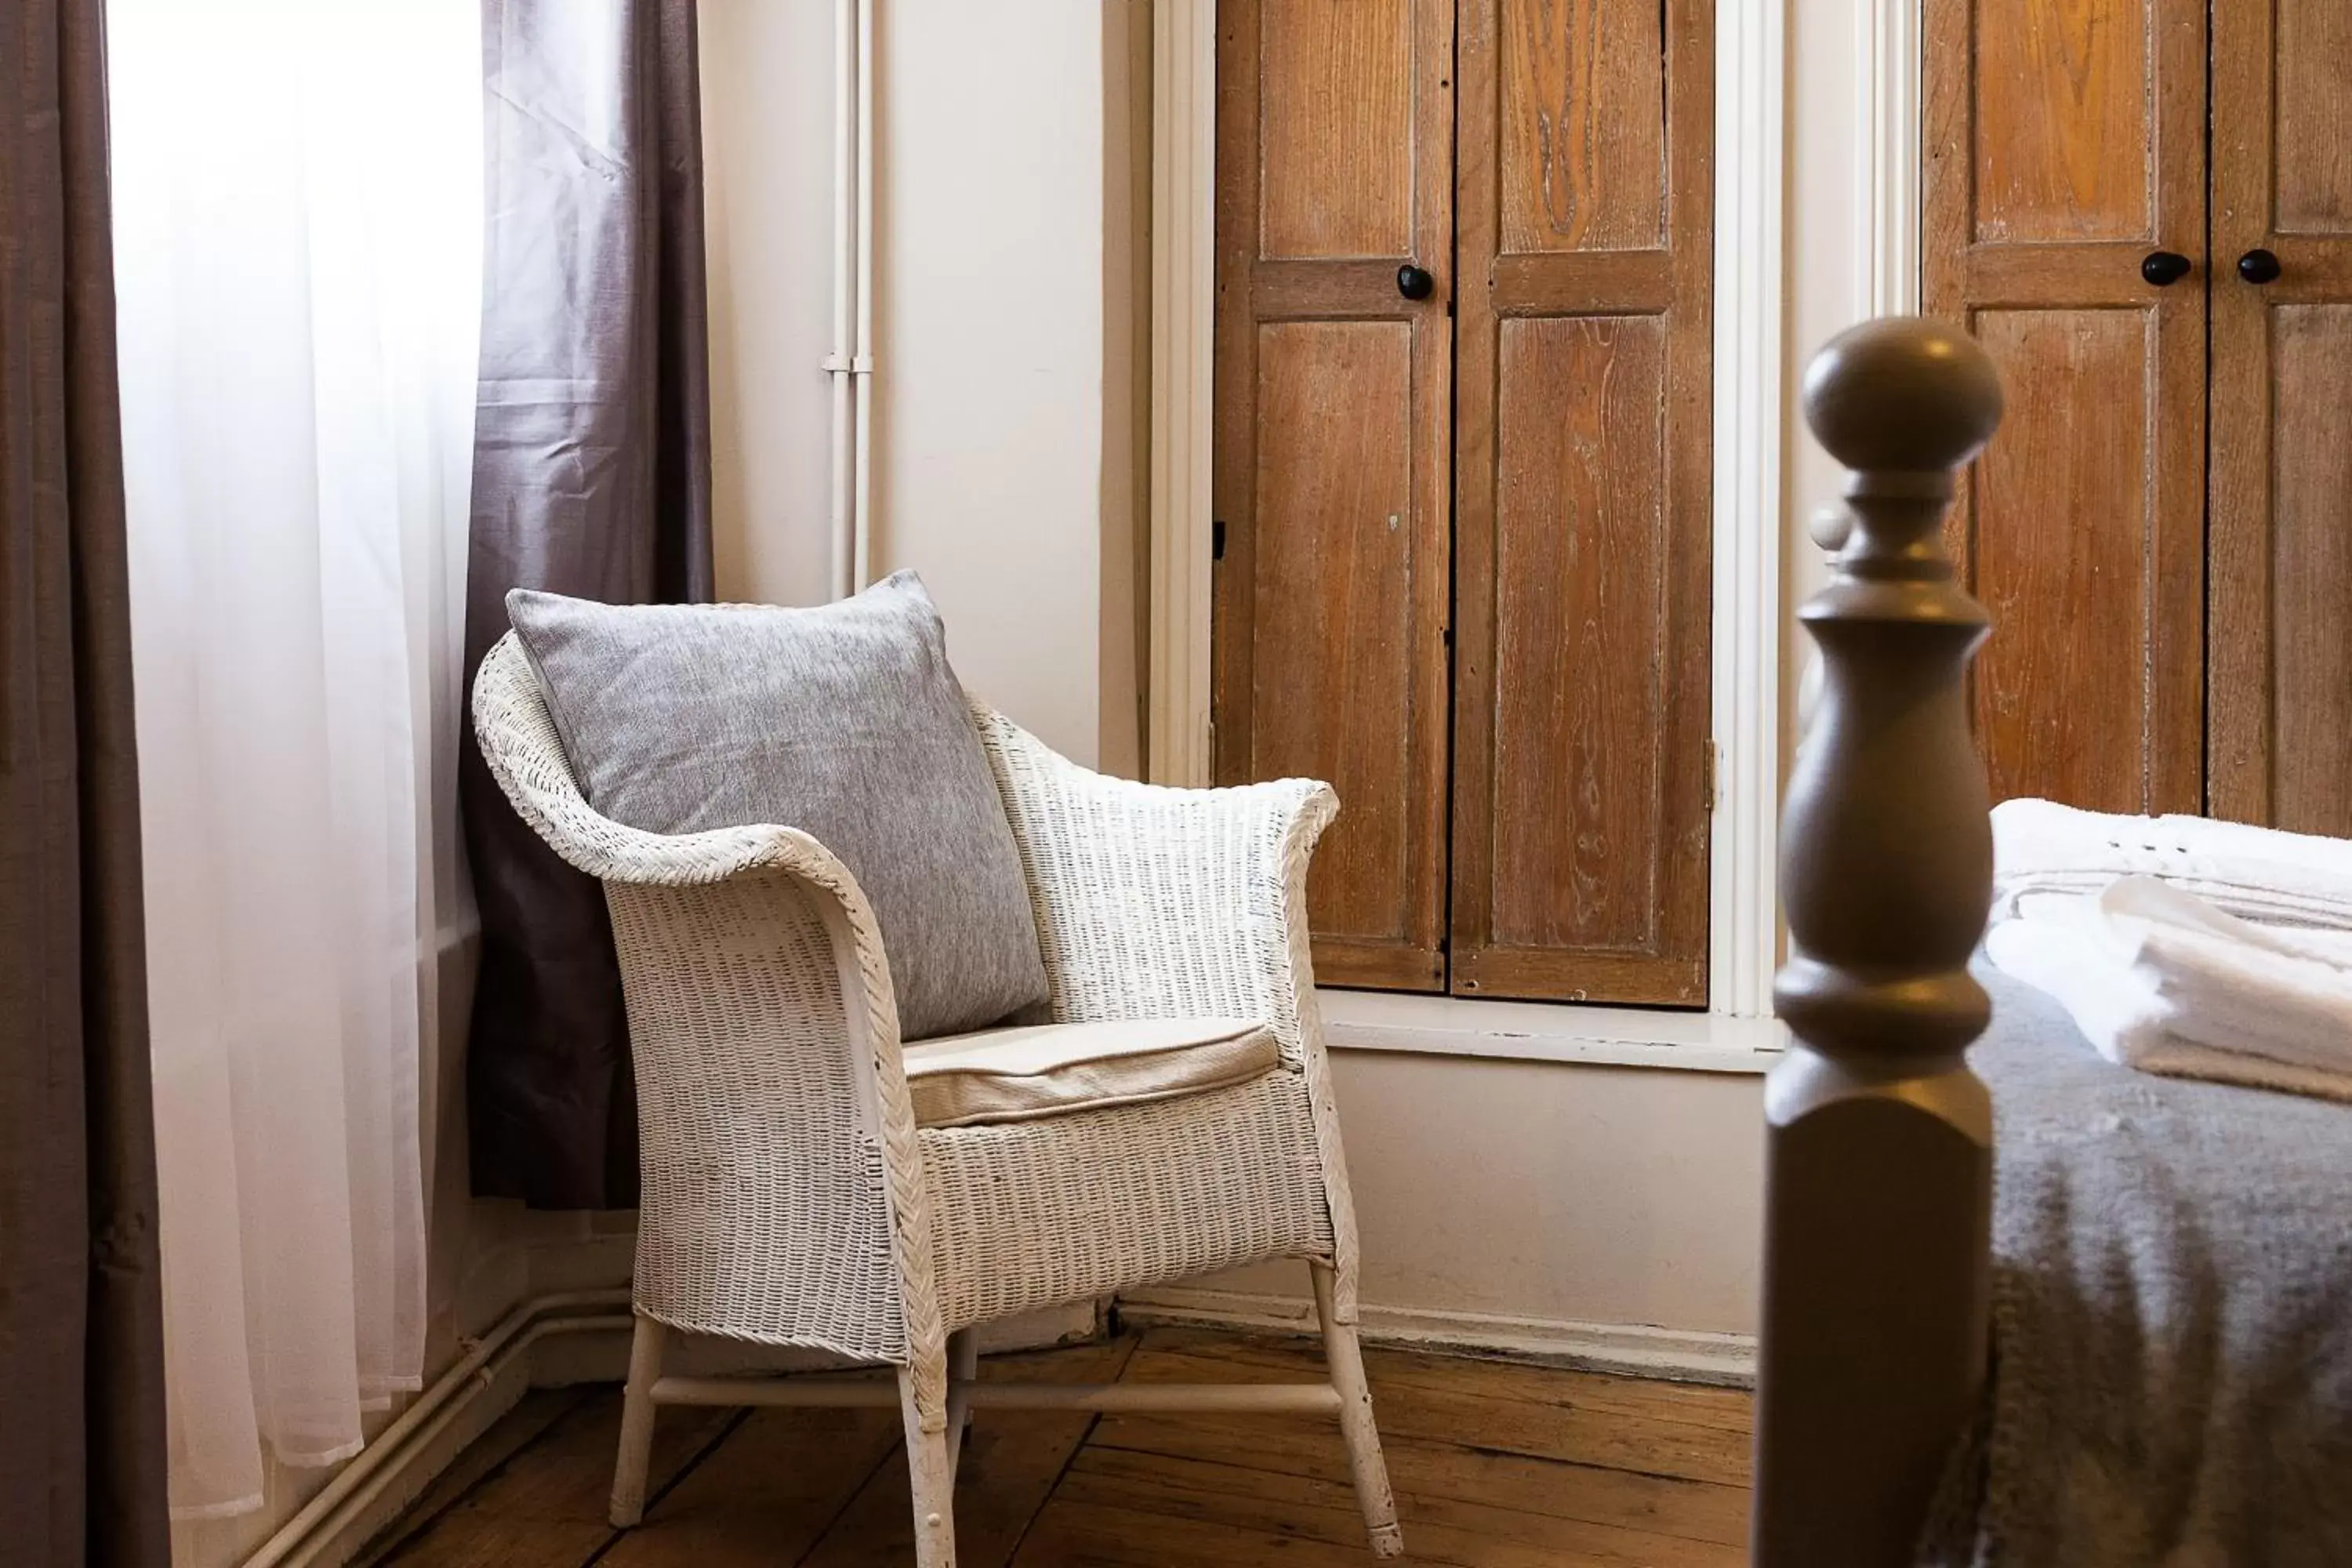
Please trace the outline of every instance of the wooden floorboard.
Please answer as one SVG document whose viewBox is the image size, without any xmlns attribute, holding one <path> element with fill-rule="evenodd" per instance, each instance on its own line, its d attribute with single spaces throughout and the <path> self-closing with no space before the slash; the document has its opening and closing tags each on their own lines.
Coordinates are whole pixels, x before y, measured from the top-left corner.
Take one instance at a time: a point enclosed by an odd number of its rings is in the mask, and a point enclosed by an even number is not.
<svg viewBox="0 0 2352 1568">
<path fill-rule="evenodd" d="M 520 1451 L 383 1560 L 390 1564 L 431 1564 L 435 1568 L 581 1568 L 604 1552 L 615 1535 L 605 1520 L 621 1404 L 617 1388 L 601 1390 L 533 1443 Z M 652 1496 L 696 1466 L 740 1418 L 739 1411 L 680 1408 L 664 1411 L 656 1433 L 647 1493 Z"/>
<path fill-rule="evenodd" d="M 958 1471 L 956 1520 L 959 1568 L 1004 1568 L 1096 1419 L 1085 1413 L 1004 1411 L 982 1413 L 971 1426 Z M 912 1562 L 913 1536 L 909 1487 L 902 1454 L 893 1453 L 894 1461 L 877 1471 L 806 1562 L 814 1568 L 849 1568 L 860 1563 Z M 988 1358 L 982 1366 L 982 1378 L 1043 1382 L 1096 1383 L 1117 1382 L 1136 1344 L 1131 1338 L 1029 1355 Z"/>
<path fill-rule="evenodd" d="M 1653 1568 L 1728 1568 L 1743 1560 L 1751 1397 L 1736 1391 L 1377 1349 L 1367 1363 L 1411 1562 L 1494 1568 L 1586 1564 Z M 731 1568 L 783 1563 L 834 1568 L 911 1562 L 911 1524 L 898 1415 L 892 1410 L 663 1411 L 657 1426 L 651 1506 L 637 1530 L 615 1533 L 603 1521 L 619 1409 L 616 1392 L 604 1390 L 532 1409 L 533 1431 L 505 1426 L 507 1452 L 429 1495 L 436 1509 L 381 1560 L 398 1568 Z M 1337 1424 L 1313 1417 L 983 1412 L 974 1425 L 957 1485 L 958 1542 L 962 1568 L 1370 1563 Z M 988 1360 L 983 1376 L 1064 1382 L 1270 1381 L 1319 1377 L 1320 1353 L 1311 1343 L 1164 1328 L 1097 1344 Z"/>
<path fill-rule="evenodd" d="M 455 1461 L 436 1477 L 401 1519 L 364 1547 L 356 1560 L 357 1568 L 373 1568 L 406 1542 L 432 1526 L 447 1510 L 463 1500 L 521 1451 L 530 1447 L 601 1390 L 590 1386 L 530 1390 L 521 1400 L 459 1454 Z"/>
<path fill-rule="evenodd" d="M 898 1415 L 891 1409 L 757 1410 L 652 1508 L 640 1526 L 621 1535 L 598 1561 L 601 1568 L 665 1568 L 675 1564 L 793 1563 L 803 1560 L 870 1479 L 903 1470 Z M 664 1421 L 677 1411 L 666 1407 L 659 1415 Z"/>
</svg>

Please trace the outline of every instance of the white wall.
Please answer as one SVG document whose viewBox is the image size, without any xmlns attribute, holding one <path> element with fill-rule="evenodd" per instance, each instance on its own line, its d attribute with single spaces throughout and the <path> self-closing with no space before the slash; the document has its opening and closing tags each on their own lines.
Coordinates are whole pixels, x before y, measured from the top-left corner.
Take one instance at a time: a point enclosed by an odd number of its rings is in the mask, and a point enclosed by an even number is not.
<svg viewBox="0 0 2352 1568">
<path fill-rule="evenodd" d="M 1103 60 L 1099 7 L 1069 0 L 1010 7 L 926 0 L 895 0 L 882 6 L 880 137 L 877 568 L 922 571 L 950 627 L 950 650 L 963 681 L 1062 751 L 1091 763 L 1098 743 L 1104 348 Z"/>
<path fill-rule="evenodd" d="M 825 600 L 830 569 L 828 385 L 820 363 L 831 346 L 834 5 L 824 0 L 706 0 L 699 8 L 714 454 L 714 549 L 720 597 L 802 605 Z"/>
<path fill-rule="evenodd" d="M 1130 224 L 1105 225 L 1127 174 L 1128 12 L 1081 0 L 972 5 L 955 0 L 886 0 L 877 9 L 875 572 L 918 569 L 948 620 L 950 654 L 965 684 L 1079 761 L 1132 762 L 1133 659 L 1118 606 L 1133 599 L 1128 489 L 1131 331 L 1118 279 L 1130 268 Z M 827 391 L 820 366 L 830 339 L 834 7 L 818 0 L 707 0 L 701 10 L 705 142 L 711 278 L 717 553 L 721 595 L 783 603 L 822 600 L 829 550 Z"/>
<path fill-rule="evenodd" d="M 1755 1329 L 1761 1162 L 1761 1079 L 1751 1076 L 1341 1051 L 1334 1068 L 1362 1242 L 1362 1299 L 1390 1323 L 1423 1319 L 1426 1332 L 1443 1332 L 1454 1319 L 1492 1319 L 1483 1329 L 1499 1339 L 1540 1339 L 1573 1325 L 1632 1325 L 1700 1334 L 1751 1334 Z M 1301 1269 L 1266 1265 L 1200 1282 L 1204 1289 L 1303 1300 L 1307 1288 Z"/>
</svg>

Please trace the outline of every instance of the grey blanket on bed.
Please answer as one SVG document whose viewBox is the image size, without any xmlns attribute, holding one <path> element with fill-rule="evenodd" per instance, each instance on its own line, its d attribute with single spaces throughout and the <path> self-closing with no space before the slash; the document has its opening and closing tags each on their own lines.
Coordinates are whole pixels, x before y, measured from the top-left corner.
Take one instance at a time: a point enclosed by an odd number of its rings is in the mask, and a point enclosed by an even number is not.
<svg viewBox="0 0 2352 1568">
<path fill-rule="evenodd" d="M 1927 1561 L 2018 1568 L 2204 1568 L 2216 1564 L 2352 1565 L 2352 1109 L 2309 1099 L 2142 1075 L 2100 1058 L 2050 997 L 1979 966 L 1995 1003 L 1995 1026 L 1970 1058 L 1993 1091 L 1997 1124 L 1993 1369 L 1980 1438 L 1955 1496 L 1976 1494 L 1940 1525 Z"/>
</svg>

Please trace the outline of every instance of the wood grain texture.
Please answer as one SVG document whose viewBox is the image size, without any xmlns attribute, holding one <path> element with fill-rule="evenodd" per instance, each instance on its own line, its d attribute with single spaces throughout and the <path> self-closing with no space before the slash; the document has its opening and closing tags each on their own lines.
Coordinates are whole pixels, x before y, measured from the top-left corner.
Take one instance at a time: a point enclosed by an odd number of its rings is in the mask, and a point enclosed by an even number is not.
<svg viewBox="0 0 2352 1568">
<path fill-rule="evenodd" d="M 1409 134 L 1414 86 L 1413 0 L 1278 0 L 1257 8 L 1261 79 L 1272 88 L 1258 96 L 1261 251 L 1265 258 L 1336 258 L 1392 255 L 1409 251 L 1412 242 L 1413 145 Z"/>
<path fill-rule="evenodd" d="M 1346 807 L 1318 849 L 1308 885 L 1313 930 L 1325 935 L 1404 942 L 1415 912 L 1408 840 L 1414 785 L 1407 754 L 1393 742 L 1412 727 L 1411 471 L 1412 328 L 1402 322 L 1311 321 L 1269 323 L 1258 331 L 1256 537 L 1255 599 L 1269 610 L 1254 623 L 1252 711 L 1258 716 L 1250 763 L 1256 777 L 1316 777 L 1333 784 Z"/>
<path fill-rule="evenodd" d="M 1730 1568 L 1741 1561 L 1752 1401 L 1745 1393 L 1376 1349 L 1365 1355 L 1406 1532 L 1409 1561 L 1501 1568 L 1588 1563 L 1671 1568 Z M 969 1568 L 1060 1568 L 1072 1563 L 1250 1565 L 1370 1563 L 1336 1423 L 1310 1417 L 1086 1415 L 1001 1412 L 980 1415 L 958 1480 L 959 1560 Z M 902 1454 L 887 1428 L 889 1411 L 761 1410 L 740 1423 L 658 1500 L 641 1526 L 609 1543 L 564 1533 L 534 1542 L 520 1515 L 500 1534 L 525 1568 L 727 1568 L 907 1562 L 909 1528 Z M 1320 1375 L 1320 1353 L 1311 1343 L 1176 1330 L 982 1363 L 982 1377 L 1040 1381 L 1297 1381 Z M 534 1448 L 541 1492 L 602 1496 L 611 1454 L 560 1425 Z M 389 1562 L 411 1568 L 489 1561 L 445 1555 L 452 1542 L 420 1533 Z M 493 1478 L 478 1482 L 460 1506 L 487 1520 L 515 1500 Z M 571 1422 L 594 1424 L 587 1405 Z"/>
<path fill-rule="evenodd" d="M 1658 247 L 1665 242 L 1665 78 L 1662 71 L 1664 8 L 1654 0 L 1513 0 L 1502 8 L 1500 100 L 1496 128 L 1502 200 L 1502 249 L 1509 253 Z"/>
<path fill-rule="evenodd" d="M 2206 393 L 2205 8 L 2200 0 L 1927 0 L 1924 282 L 1927 310 L 1968 325 L 1990 349 L 2011 393 L 2011 413 L 1974 476 L 1963 479 L 1946 534 L 1966 587 L 1991 605 L 2002 632 L 1974 675 L 1974 710 L 1997 799 L 2028 794 L 2113 812 L 2197 812 L 2204 808 Z M 2144 281 L 2140 262 L 2157 247 L 2191 257 L 2191 275 L 2166 289 Z"/>
<path fill-rule="evenodd" d="M 1456 270 L 1465 282 L 1457 304 L 1455 504 L 1457 618 L 1452 989 L 1464 994 L 1703 1006 L 1706 993 L 1706 748 L 1710 511 L 1713 11 L 1694 0 L 1631 5 L 1602 0 L 1465 0 L 1461 12 Z"/>
<path fill-rule="evenodd" d="M 2278 0 L 2277 5 L 2216 7 L 2213 23 L 2213 250 L 2209 751 L 2212 815 L 2313 832 L 2352 836 L 2352 662 L 2345 626 L 2352 580 L 2352 124 L 2345 114 L 2346 82 L 2352 81 L 2352 19 L 2333 0 Z M 2235 276 L 2235 258 L 2256 247 L 2274 251 L 2282 267 L 2277 280 L 2259 287 Z"/>
<path fill-rule="evenodd" d="M 2275 479 L 2271 532 L 2274 646 L 2272 702 L 2277 718 L 2272 822 L 2294 831 L 2352 837 L 2352 303 L 2283 306 L 2273 312 L 2271 375 L 2276 391 L 2272 437 Z"/>
<path fill-rule="evenodd" d="M 1488 1452 L 1737 1489 L 1747 1483 L 1752 1409 L 1744 1394 L 1504 1364 L 1493 1376 L 1478 1363 L 1385 1351 L 1377 1352 L 1376 1405 L 1384 1438 L 1445 1444 L 1470 1431 Z M 1174 1383 L 1192 1381 L 1270 1382 L 1312 1374 L 1313 1352 L 1274 1342 L 1235 1342 L 1214 1330 L 1156 1330 L 1129 1367 L 1129 1381 Z M 1148 1436 L 1186 1429 L 1238 1434 L 1254 1418 L 1221 1415 L 1108 1416 L 1097 1444 L 1146 1447 Z M 1318 1447 L 1327 1423 L 1302 1417 L 1289 1423 L 1304 1448 Z M 1311 1466 L 1305 1473 L 1346 1477 L 1344 1452 L 1333 1472 Z"/>
<path fill-rule="evenodd" d="M 1494 880 L 1487 935 L 1496 945 L 1654 951 L 1659 910 L 1655 857 L 1646 852 L 1664 832 L 1660 754 L 1642 740 L 1661 731 L 1665 700 L 1657 650 L 1664 637 L 1664 585 L 1655 567 L 1664 555 L 1666 327 L 1660 317 L 1506 320 L 1499 329 L 1496 532 L 1496 638 L 1490 699 L 1494 705 L 1494 857 L 1510 873 Z"/>
<path fill-rule="evenodd" d="M 1236 1472 L 1229 1465 L 1121 1450 L 1090 1448 L 1081 1455 L 1040 1524 L 1050 1540 L 1060 1509 L 1088 1510 L 1127 1518 L 1130 1539 L 1152 1540 L 1164 1521 L 1213 1521 L 1223 1539 L 1222 1563 L 1368 1561 L 1352 1539 L 1362 1531 L 1347 1483 L 1254 1470 Z M 1566 1563 L 1639 1563 L 1653 1568 L 1730 1568 L 1740 1561 L 1739 1549 L 1522 1510 L 1500 1510 L 1444 1499 L 1414 1502 L 1410 1562 L 1545 1568 Z M 1067 1558 L 1040 1554 L 1034 1562 L 1067 1562 Z"/>
<path fill-rule="evenodd" d="M 618 1387 L 599 1391 L 404 1541 L 383 1560 L 391 1564 L 431 1564 L 433 1568 L 576 1568 L 609 1548 L 616 1534 L 605 1519 L 622 1409 Z M 741 1417 L 729 1410 L 675 1408 L 663 1411 L 656 1425 L 646 1495 L 655 1500 L 718 1446 Z"/>
<path fill-rule="evenodd" d="M 522 1450 L 540 1441 L 549 1431 L 604 1391 L 587 1387 L 533 1389 L 459 1454 L 426 1488 L 396 1521 L 361 1550 L 354 1561 L 364 1568 L 373 1568 L 435 1523 L 446 1510 L 464 1500 Z"/>
<path fill-rule="evenodd" d="M 2158 590 L 2151 551 L 2160 499 L 2152 482 L 2147 408 L 2158 394 L 2152 324 L 2143 310 L 1981 310 L 1975 319 L 1975 335 L 2000 367 L 2011 396 L 2005 432 L 1979 464 L 1974 494 L 1973 590 L 2004 632 L 1978 658 L 1974 710 L 1995 800 L 2045 792 L 2049 781 L 2064 780 L 2068 802 L 2093 810 L 2134 814 L 2151 799 L 2157 738 L 2148 610 Z M 2066 498 L 2063 512 L 2053 515 L 2052 496 Z"/>
<path fill-rule="evenodd" d="M 1976 196 L 1973 236 L 1990 242 L 2151 238 L 2156 216 L 2150 175 L 2155 140 L 2150 121 L 2154 10 L 2143 0 L 1975 0 L 1973 20 Z M 1940 62 L 1947 68 L 1960 69 L 1965 62 Z"/>
<path fill-rule="evenodd" d="M 2347 133 L 2345 116 L 2352 100 L 2352 7 L 2331 0 L 2276 0 L 2276 43 L 2271 53 L 2276 82 L 2272 140 L 2278 151 L 2273 183 L 2276 226 L 2280 232 L 2340 235 L 2352 226 L 2352 133 Z M 2224 20 L 2225 47 L 2235 24 Z"/>
<path fill-rule="evenodd" d="M 604 1568 L 666 1568 L 669 1565 L 736 1560 L 798 1563 L 805 1559 L 858 1489 L 896 1475 L 898 1509 L 883 1538 L 900 1543 L 904 1561 L 912 1562 L 912 1531 L 898 1414 L 892 1409 L 752 1410 L 725 1442 L 650 1508 L 643 1523 L 620 1534 L 599 1563 Z M 663 1409 L 664 1421 L 681 1406 Z"/>
<path fill-rule="evenodd" d="M 1338 784 L 1342 813 L 1318 858 L 1310 897 L 1318 976 L 1328 983 L 1427 990 L 1444 985 L 1450 451 L 1453 13 L 1445 0 L 1226 0 L 1218 8 L 1217 216 L 1213 504 L 1226 543 L 1213 574 L 1212 656 L 1216 779 L 1223 784 L 1308 772 Z M 1429 299 L 1403 300 L 1395 275 L 1410 260 L 1435 276 Z"/>
</svg>

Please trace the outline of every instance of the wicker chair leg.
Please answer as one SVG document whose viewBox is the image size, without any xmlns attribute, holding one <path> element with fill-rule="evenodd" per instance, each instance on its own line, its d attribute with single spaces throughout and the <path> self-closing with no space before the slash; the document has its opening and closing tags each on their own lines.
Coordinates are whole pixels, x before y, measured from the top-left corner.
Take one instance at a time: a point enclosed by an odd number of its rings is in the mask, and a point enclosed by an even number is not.
<svg viewBox="0 0 2352 1568">
<path fill-rule="evenodd" d="M 950 1472 L 951 1479 L 960 1462 L 961 1447 L 973 1415 L 963 1390 L 976 1377 L 978 1363 L 977 1342 L 973 1330 L 968 1327 L 950 1333 L 947 1349 L 950 1382 L 947 1437 Z"/>
<path fill-rule="evenodd" d="M 918 1568 L 954 1568 L 956 1554 L 952 1504 L 953 1469 L 950 1453 L 948 1422 L 939 1421 L 927 1430 L 914 1368 L 901 1368 L 898 1377 L 910 1480 Z"/>
<path fill-rule="evenodd" d="M 1339 1320 L 1335 1309 L 1334 1269 L 1318 1261 L 1311 1266 L 1314 1292 L 1322 1325 L 1329 1375 L 1342 1400 L 1339 1415 L 1355 1486 L 1375 1557 L 1400 1557 L 1403 1550 L 1394 1501 L 1373 1413 L 1355 1323 Z"/>
<path fill-rule="evenodd" d="M 635 1320 L 609 1515 L 611 1524 L 623 1530 L 636 1525 L 642 1519 L 656 1411 L 650 1390 L 658 1374 L 668 1330 L 654 1319 L 639 1316 Z"/>
</svg>

